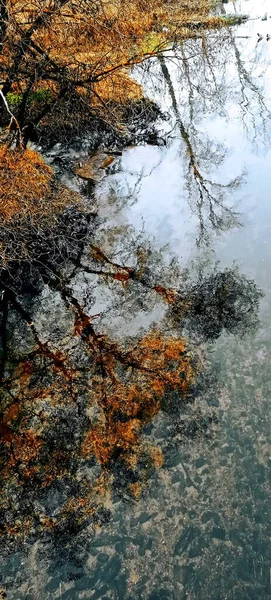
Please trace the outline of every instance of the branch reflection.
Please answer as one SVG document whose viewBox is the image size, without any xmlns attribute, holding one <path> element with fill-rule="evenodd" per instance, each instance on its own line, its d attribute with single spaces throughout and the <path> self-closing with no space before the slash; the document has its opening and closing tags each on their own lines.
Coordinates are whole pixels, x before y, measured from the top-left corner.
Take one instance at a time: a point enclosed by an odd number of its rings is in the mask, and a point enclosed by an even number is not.
<svg viewBox="0 0 271 600">
<path fill-rule="evenodd" d="M 108 520 L 113 495 L 136 502 L 154 469 L 163 465 L 163 456 L 160 448 L 144 434 L 144 428 L 160 412 L 172 415 L 177 432 L 183 404 L 195 398 L 198 378 L 205 366 L 196 348 L 202 337 L 217 338 L 223 329 L 235 332 L 241 326 L 248 331 L 256 322 L 260 292 L 253 283 L 232 270 L 211 275 L 190 287 L 182 277 L 181 266 L 175 261 L 166 266 L 160 253 L 153 250 L 149 241 L 135 235 L 127 256 L 126 238 L 122 239 L 126 261 L 120 255 L 120 237 L 118 241 L 118 254 L 110 253 L 97 244 L 92 224 L 86 233 L 84 216 L 78 211 L 78 231 L 83 225 L 84 237 L 72 246 L 68 229 L 65 249 L 61 262 L 52 250 L 40 265 L 39 249 L 33 243 L 31 260 L 36 269 L 28 269 L 28 288 L 25 292 L 20 282 L 21 272 L 16 265 L 1 274 L 2 306 L 1 336 L 2 341 L 1 386 L 1 532 L 10 539 L 40 534 L 45 531 L 69 535 L 87 526 L 91 528 Z M 117 332 L 115 337 L 106 331 L 107 322 L 102 319 L 108 312 Z M 100 311 L 96 310 L 95 288 L 99 290 Z M 194 325 L 194 338 L 188 336 L 188 322 Z M 60 227 L 62 249 L 65 240 L 64 227 Z M 140 315 L 138 328 L 131 327 Z M 120 313 L 124 326 L 119 326 Z"/>
</svg>

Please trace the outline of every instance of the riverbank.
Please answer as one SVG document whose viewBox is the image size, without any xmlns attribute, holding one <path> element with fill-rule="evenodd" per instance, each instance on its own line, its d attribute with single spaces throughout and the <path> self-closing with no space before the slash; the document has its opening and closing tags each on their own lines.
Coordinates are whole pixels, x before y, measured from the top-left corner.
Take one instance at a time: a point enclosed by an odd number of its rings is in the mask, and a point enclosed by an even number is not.
<svg viewBox="0 0 271 600">
<path fill-rule="evenodd" d="M 83 138 L 85 142 L 85 158 L 97 149 L 119 151 L 130 145 L 143 143 L 161 145 L 166 144 L 166 139 L 160 136 L 155 123 L 167 119 L 167 115 L 153 102 L 144 97 L 142 87 L 129 75 L 129 69 L 134 65 L 143 64 L 147 66 L 149 61 L 172 51 L 182 40 L 200 37 L 207 28 L 218 28 L 231 25 L 243 19 L 238 16 L 215 16 L 210 13 L 212 3 L 194 1 L 185 6 L 172 4 L 158 3 L 156 12 L 152 12 L 153 7 L 129 5 L 121 16 L 118 12 L 111 16 L 117 29 L 114 34 L 109 32 L 106 14 L 97 15 L 95 22 L 99 32 L 94 35 L 93 51 L 89 50 L 82 55 L 82 44 L 86 42 L 87 29 L 80 43 L 80 48 L 74 44 L 75 24 L 83 20 L 78 14 L 57 12 L 23 15 L 26 30 L 18 32 L 18 36 L 26 36 L 25 54 L 14 51 L 10 37 L 14 32 L 14 23 L 7 17 L 3 50 L 6 54 L 2 61 L 3 78 L 8 77 L 1 91 L 4 108 L 4 120 L 8 126 L 1 134 L 3 165 L 1 176 L 1 201 L 4 208 L 0 213 L 2 225 L 1 233 L 2 265 L 5 269 L 9 260 L 18 260 L 18 256 L 27 256 L 27 241 L 31 236 L 31 227 L 42 227 L 47 237 L 49 224 L 44 205 L 49 204 L 56 223 L 62 209 L 74 203 L 80 203 L 80 198 L 64 189 L 56 181 L 64 170 L 73 170 L 72 160 L 62 159 L 60 148 L 81 147 Z M 63 48 L 55 34 L 58 30 L 61 41 L 68 26 L 66 44 L 72 44 L 78 66 L 67 64 Z M 35 148 L 48 155 L 54 147 L 58 148 L 51 163 L 53 170 L 48 170 L 46 165 L 34 150 L 24 152 L 28 142 L 35 143 Z M 102 58 L 100 52 L 104 52 L 104 72 L 87 79 L 85 71 L 89 69 L 96 71 L 95 60 Z M 36 62 L 42 47 L 46 61 L 46 69 L 43 64 L 40 82 Z M 111 49 L 103 48 L 104 28 L 111 45 Z M 121 35 L 121 58 L 116 49 L 116 35 Z M 26 74 L 25 61 L 30 52 L 32 64 Z M 16 237 L 19 231 L 22 239 L 16 249 Z M 21 180 L 27 179 L 27 190 L 23 191 Z M 20 1 L 18 3 L 16 18 L 20 17 Z M 24 213 L 17 206 L 20 197 Z M 48 26 L 51 33 L 49 41 L 47 33 Z M 12 170 L 12 187 L 9 181 Z M 50 51 L 45 49 L 50 41 Z M 87 11 L 85 17 L 91 18 Z M 37 205 L 33 211 L 36 197 Z M 14 235 L 15 243 L 10 241 Z M 17 216 L 13 221 L 12 214 Z"/>
</svg>

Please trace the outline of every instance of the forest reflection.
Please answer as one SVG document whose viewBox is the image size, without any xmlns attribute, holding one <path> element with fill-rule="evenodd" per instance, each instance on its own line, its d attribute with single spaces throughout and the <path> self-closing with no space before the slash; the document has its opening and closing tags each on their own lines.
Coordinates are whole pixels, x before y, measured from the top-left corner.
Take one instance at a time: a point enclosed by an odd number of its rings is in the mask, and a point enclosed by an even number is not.
<svg viewBox="0 0 271 600">
<path fill-rule="evenodd" d="M 237 267 L 222 270 L 217 266 L 193 276 L 174 258 L 169 262 L 145 235 L 125 226 L 111 231 L 103 241 L 97 234 L 100 225 L 93 215 L 73 208 L 66 211 L 56 227 L 41 239 L 30 237 L 27 241 L 29 258 L 0 271 L 1 325 L 1 421 L 1 532 L 11 539 L 48 531 L 68 534 L 86 526 L 93 527 L 109 520 L 112 496 L 136 501 L 154 470 L 163 464 L 162 451 L 146 434 L 146 427 L 158 413 L 166 412 L 185 436 L 191 434 L 182 430 L 182 404 L 193 401 L 200 392 L 199 380 L 206 367 L 204 357 L 204 343 L 217 339 L 224 332 L 245 334 L 257 326 L 257 315 L 261 293 L 253 281 L 240 274 Z M 174 119 L 172 135 L 180 139 L 179 166 L 183 170 L 189 205 L 198 219 L 198 245 L 209 244 L 209 229 L 220 232 L 239 225 L 240 217 L 230 205 L 231 193 L 243 182 L 244 172 L 222 184 L 214 175 L 214 171 L 224 166 L 229 149 L 201 131 L 199 123 L 212 112 L 226 117 L 230 100 L 234 102 L 245 131 L 253 131 L 253 142 L 257 143 L 257 131 L 267 140 L 270 114 L 258 83 L 259 68 L 263 73 L 267 66 L 262 59 L 259 67 L 257 53 L 246 61 L 242 58 L 233 32 L 223 31 L 188 41 L 145 67 L 141 77 L 148 79 L 148 89 L 163 91 Z M 143 179 L 153 174 L 162 160 L 160 155 L 154 166 L 140 172 L 124 194 L 111 177 L 110 199 L 119 207 L 136 202 Z M 233 76 L 226 76 L 229 63 Z"/>
<path fill-rule="evenodd" d="M 257 48 L 257 41 L 238 40 L 238 30 L 233 28 L 225 31 L 204 33 L 198 38 L 192 39 L 174 47 L 136 70 L 136 76 L 149 96 L 156 99 L 164 111 L 168 111 L 171 130 L 162 137 L 169 147 L 174 139 L 181 142 L 174 164 L 180 173 L 180 180 L 184 186 L 183 196 L 187 198 L 191 209 L 198 219 L 197 246 L 209 244 L 211 232 L 219 233 L 241 225 L 242 219 L 233 204 L 233 199 L 237 188 L 241 189 L 246 177 L 245 167 L 232 177 L 223 175 L 232 150 L 222 136 L 215 136 L 213 128 L 205 127 L 204 120 L 216 114 L 219 135 L 220 121 L 224 120 L 225 134 L 227 136 L 226 122 L 236 122 L 241 124 L 245 136 L 252 145 L 257 148 L 267 144 L 270 138 L 270 109 L 263 93 L 264 76 L 270 64 L 268 54 Z M 127 182 L 118 187 L 118 179 L 111 182 L 110 195 L 120 195 L 129 206 L 135 202 L 146 174 L 135 174 L 134 185 L 127 176 Z M 161 165 L 158 158 L 155 170 Z M 246 47 L 239 45 L 246 41 Z"/>
<path fill-rule="evenodd" d="M 201 345 L 206 340 L 216 339 L 223 330 L 245 333 L 256 326 L 260 292 L 254 283 L 240 274 L 237 269 L 217 270 L 191 283 L 176 260 L 166 266 L 162 253 L 155 250 L 144 236 L 131 231 L 128 249 L 126 236 L 118 236 L 118 253 L 106 251 L 95 239 L 95 219 L 76 210 L 70 216 L 77 227 L 77 239 L 71 244 L 70 230 L 60 226 L 61 249 L 66 243 L 67 253 L 56 254 L 58 230 L 54 229 L 54 245 L 49 241 L 41 262 L 40 249 L 33 243 L 31 261 L 1 272 L 1 423 L 1 532 L 10 539 L 52 531 L 68 535 L 84 526 L 94 527 L 109 519 L 112 494 L 134 501 L 139 497 L 154 469 L 163 466 L 162 450 L 147 438 L 144 427 L 160 412 L 169 414 L 178 428 L 184 402 L 192 402 L 196 395 L 199 377 L 205 368 Z M 114 337 L 107 326 L 108 319 L 115 323 L 119 334 Z M 97 312 L 97 296 L 102 307 Z"/>
</svg>

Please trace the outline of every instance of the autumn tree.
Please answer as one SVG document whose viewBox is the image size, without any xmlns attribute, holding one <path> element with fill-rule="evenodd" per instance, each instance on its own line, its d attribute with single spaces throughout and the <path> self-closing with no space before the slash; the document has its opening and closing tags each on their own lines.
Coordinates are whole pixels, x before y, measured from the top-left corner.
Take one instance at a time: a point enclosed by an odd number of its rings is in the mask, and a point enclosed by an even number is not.
<svg viewBox="0 0 271 600">
<path fill-rule="evenodd" d="M 3 94 L 10 108 L 14 110 L 21 132 L 24 147 L 33 135 L 40 124 L 52 119 L 57 126 L 64 125 L 66 119 L 74 123 L 87 118 L 92 113 L 97 113 L 115 126 L 121 126 L 121 113 L 118 109 L 128 100 L 142 97 L 142 90 L 129 76 L 129 68 L 162 51 L 170 40 L 193 35 L 195 25 L 198 36 L 199 27 L 218 26 L 222 19 L 209 16 L 210 2 L 201 0 L 170 6 L 163 0 L 130 0 L 124 3 L 119 0 L 78 0 L 74 2 L 67 0 L 36 0 L 25 3 L 20 0 L 2 0 L 1 19 L 1 39 L 0 69 Z M 167 37 L 162 28 L 166 23 L 170 29 Z"/>
</svg>

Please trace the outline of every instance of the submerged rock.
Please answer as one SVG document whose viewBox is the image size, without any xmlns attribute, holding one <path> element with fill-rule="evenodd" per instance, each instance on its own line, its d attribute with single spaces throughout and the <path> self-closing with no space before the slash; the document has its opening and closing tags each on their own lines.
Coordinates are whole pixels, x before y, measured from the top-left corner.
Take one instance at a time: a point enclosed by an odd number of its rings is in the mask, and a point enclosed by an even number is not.
<svg viewBox="0 0 271 600">
<path fill-rule="evenodd" d="M 91 180 L 95 182 L 101 181 L 106 174 L 106 170 L 109 166 L 115 162 L 117 157 L 119 153 L 113 154 L 115 155 L 103 151 L 99 151 L 94 154 L 85 160 L 80 162 L 76 162 L 73 168 L 74 174 L 84 179 Z"/>
</svg>

